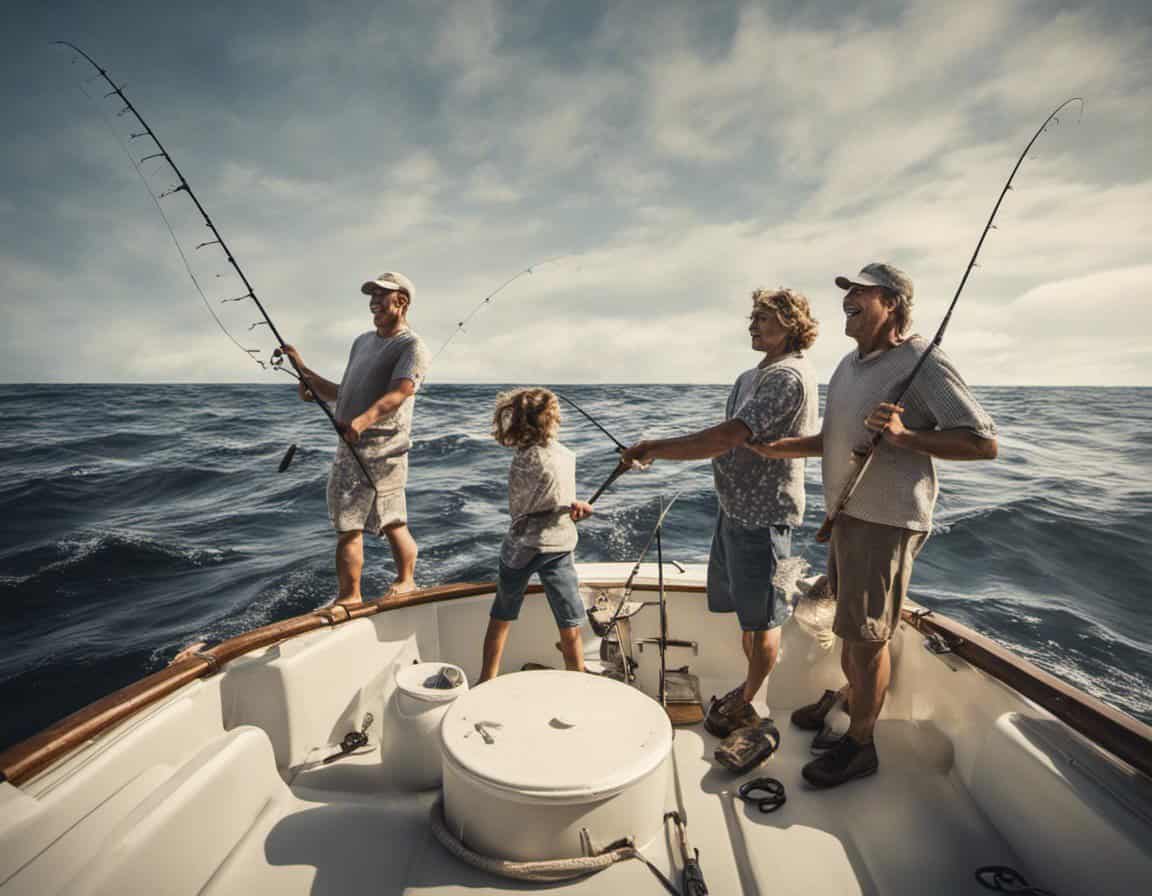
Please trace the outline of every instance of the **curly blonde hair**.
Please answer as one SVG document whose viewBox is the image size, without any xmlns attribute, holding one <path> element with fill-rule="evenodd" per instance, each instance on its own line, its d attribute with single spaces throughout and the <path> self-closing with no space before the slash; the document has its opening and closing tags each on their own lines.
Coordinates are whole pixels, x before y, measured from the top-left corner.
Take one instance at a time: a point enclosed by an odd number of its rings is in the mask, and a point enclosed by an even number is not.
<svg viewBox="0 0 1152 896">
<path fill-rule="evenodd" d="M 496 441 L 507 447 L 523 448 L 545 444 L 556 435 L 561 418 L 560 405 L 554 393 L 544 388 L 522 388 L 498 394 L 493 419 L 492 434 Z"/>
<path fill-rule="evenodd" d="M 757 289 L 752 294 L 753 310 L 767 310 L 775 313 L 788 333 L 787 351 L 794 352 L 809 348 L 815 342 L 818 332 L 818 322 L 812 315 L 808 299 L 797 291 L 783 287 L 772 290 L 766 289 Z"/>
</svg>

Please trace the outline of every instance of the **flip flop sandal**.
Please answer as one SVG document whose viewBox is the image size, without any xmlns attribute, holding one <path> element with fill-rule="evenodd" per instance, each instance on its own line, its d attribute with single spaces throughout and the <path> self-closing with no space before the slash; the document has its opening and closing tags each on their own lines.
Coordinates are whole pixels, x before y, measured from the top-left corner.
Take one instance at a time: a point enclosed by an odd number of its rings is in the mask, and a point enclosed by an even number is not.
<svg viewBox="0 0 1152 896">
<path fill-rule="evenodd" d="M 755 768 L 768 758 L 778 749 L 781 737 L 778 729 L 771 719 L 764 719 L 757 725 L 736 730 L 723 741 L 715 750 L 714 757 L 719 764 L 736 774 L 741 774 Z"/>
</svg>

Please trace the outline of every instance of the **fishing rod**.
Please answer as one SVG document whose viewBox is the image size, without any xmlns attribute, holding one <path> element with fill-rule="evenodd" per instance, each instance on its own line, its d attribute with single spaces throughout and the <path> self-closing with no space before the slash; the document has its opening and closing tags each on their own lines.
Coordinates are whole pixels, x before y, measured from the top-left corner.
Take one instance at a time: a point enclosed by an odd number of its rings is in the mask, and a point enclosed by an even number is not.
<svg viewBox="0 0 1152 896">
<path fill-rule="evenodd" d="M 131 158 L 141 176 L 139 165 L 151 159 L 163 159 L 177 177 L 179 183 L 154 198 L 159 208 L 159 199 L 181 192 L 186 193 L 202 217 L 213 238 L 197 245 L 196 250 L 217 244 L 243 285 L 246 292 L 237 297 L 223 300 L 224 303 L 251 300 L 263 318 L 248 329 L 266 324 L 278 345 L 271 362 L 275 369 L 282 369 L 282 358 L 287 357 L 293 369 L 284 371 L 295 377 L 312 396 L 335 430 L 344 440 L 357 463 L 375 493 L 379 494 L 375 480 L 355 446 L 348 442 L 333 412 L 292 357 L 283 352 L 286 343 L 220 233 L 183 174 L 155 133 L 125 94 L 122 86 L 115 83 L 104 69 L 92 57 L 79 47 L 67 41 L 56 41 L 54 43 L 67 47 L 88 61 L 111 88 L 104 98 L 117 96 L 125 105 L 117 117 L 130 113 L 143 130 L 131 134 L 130 139 L 149 138 L 158 150 L 138 161 Z M 295 445 L 291 445 L 280 464 L 281 473 L 286 469 L 295 452 Z M 255 356 L 259 350 L 240 348 L 264 366 Z M 218 323 L 224 329 L 218 317 L 212 312 Z M 200 290 L 199 284 L 193 275 L 193 281 Z M 161 215 L 167 220 L 161 208 Z"/>
<path fill-rule="evenodd" d="M 973 268 L 977 266 L 977 259 L 986 238 L 991 229 L 995 229 L 994 220 L 1008 191 L 1012 189 L 1013 180 L 1035 142 L 1053 122 L 1059 123 L 1058 114 L 1066 107 L 1075 102 L 1080 102 L 1082 115 L 1085 101 L 1078 96 L 1066 100 L 1054 109 L 1034 134 L 1018 157 L 985 225 L 945 315 L 931 343 L 925 348 L 911 372 L 903 382 L 893 404 L 902 405 L 916 378 L 929 356 L 941 343 L 961 293 Z M 815 537 L 818 542 L 828 542 L 837 519 L 857 489 L 885 432 L 883 428 L 873 433 L 867 445 L 854 448 L 855 469 L 845 484 L 833 508 L 829 511 Z"/>
<path fill-rule="evenodd" d="M 557 390 L 552 390 L 555 395 L 570 405 L 605 435 L 615 444 L 617 452 L 623 452 L 627 447 L 590 414 L 581 407 L 572 399 Z"/>
<path fill-rule="evenodd" d="M 659 700 L 661 706 L 667 706 L 666 679 L 666 649 L 669 643 L 667 627 L 667 610 L 663 571 L 664 565 L 661 534 L 664 522 L 669 512 L 684 490 L 680 490 L 665 505 L 660 497 L 661 510 L 656 523 L 625 583 L 622 598 L 608 624 L 609 629 L 614 625 L 630 596 L 632 583 L 646 554 L 654 541 L 657 549 L 658 583 L 658 596 L 660 619 L 660 636 L 657 640 L 660 653 Z M 699 860 L 699 850 L 690 848 L 687 833 L 688 816 L 682 794 L 676 751 L 672 750 L 672 762 L 677 810 L 665 813 L 665 822 L 670 820 L 674 823 L 681 854 L 682 875 L 681 880 L 681 891 L 684 896 L 708 896 L 708 890 Z"/>
<path fill-rule="evenodd" d="M 582 408 L 573 400 L 560 392 L 553 390 L 554 394 L 569 404 L 610 439 L 615 444 L 617 453 L 623 453 L 627 447 L 590 414 Z M 621 461 L 593 494 L 588 503 L 592 504 L 624 473 L 633 468 L 636 465 Z"/>
<path fill-rule="evenodd" d="M 457 323 L 456 327 L 437 351 L 431 361 L 436 361 L 449 345 L 471 320 L 478 313 L 505 289 L 524 276 L 533 274 L 536 269 L 562 260 L 572 256 L 568 255 L 560 255 L 536 263 L 520 271 L 508 279 L 481 300 L 464 318 Z"/>
<path fill-rule="evenodd" d="M 645 557 L 655 540 L 657 545 L 658 557 L 658 577 L 661 599 L 661 645 L 662 667 L 660 679 L 661 703 L 664 703 L 663 666 L 663 652 L 666 639 L 666 619 L 663 603 L 663 567 L 662 544 L 660 540 L 660 534 L 664 520 L 671 508 L 682 493 L 683 489 L 674 494 L 668 504 L 662 506 L 655 525 L 649 535 L 623 586 L 621 598 L 612 614 L 605 624 L 604 630 L 608 631 L 615 625 L 632 593 L 632 584 L 639 571 Z"/>
</svg>

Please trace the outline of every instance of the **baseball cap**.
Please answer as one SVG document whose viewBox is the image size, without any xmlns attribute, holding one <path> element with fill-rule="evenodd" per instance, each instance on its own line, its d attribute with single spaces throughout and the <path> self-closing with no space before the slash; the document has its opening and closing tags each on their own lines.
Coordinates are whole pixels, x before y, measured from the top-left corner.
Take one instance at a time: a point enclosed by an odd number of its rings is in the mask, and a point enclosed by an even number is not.
<svg viewBox="0 0 1152 896">
<path fill-rule="evenodd" d="M 855 277 L 838 276 L 834 279 L 837 286 L 846 290 L 854 286 L 874 286 L 886 288 L 910 301 L 913 297 L 913 283 L 906 273 L 892 265 L 885 263 L 874 262 L 865 265 Z"/>
<path fill-rule="evenodd" d="M 407 294 L 410 300 L 414 298 L 414 286 L 411 280 L 400 272 L 386 272 L 381 274 L 377 278 L 363 282 L 361 293 L 369 294 L 369 287 L 376 286 L 388 290 L 399 290 Z"/>
</svg>

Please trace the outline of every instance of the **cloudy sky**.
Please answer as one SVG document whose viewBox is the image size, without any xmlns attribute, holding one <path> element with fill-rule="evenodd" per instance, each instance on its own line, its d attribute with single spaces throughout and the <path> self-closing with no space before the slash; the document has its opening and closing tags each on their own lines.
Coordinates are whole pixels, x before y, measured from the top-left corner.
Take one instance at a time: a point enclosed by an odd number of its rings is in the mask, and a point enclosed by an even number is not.
<svg viewBox="0 0 1152 896">
<path fill-rule="evenodd" d="M 71 39 L 108 68 L 174 155 L 283 333 L 316 368 L 338 378 L 351 339 L 370 324 L 360 281 L 389 268 L 407 272 L 418 288 L 410 321 L 435 352 L 480 300 L 518 271 L 537 265 L 481 310 L 436 362 L 431 377 L 440 382 L 726 382 L 753 360 L 744 331 L 752 288 L 787 284 L 807 293 L 823 328 L 812 355 L 822 382 L 848 347 L 833 277 L 879 258 L 899 264 L 916 280 L 918 330 L 933 332 L 1015 157 L 1050 110 L 1072 94 L 1087 101 L 1042 138 L 1015 182 L 944 343 L 974 384 L 1152 384 L 1152 150 L 1152 17 L 1146 3 L 773 2 L 769 3 L 481 0 L 348 3 L 62 3 L 7 1 L 0 12 L 0 234 L 0 381 L 273 381 L 222 335 L 202 305 L 157 211 L 116 139 L 130 128 L 87 67 L 51 40 Z M 214 303 L 241 293 L 220 255 L 191 252 L 195 271 Z M 215 304 L 226 323 L 246 345 L 272 346 L 249 307 Z M 207 238 L 184 196 L 162 201 L 186 250 Z M 156 191 L 175 183 L 162 161 L 142 166 Z"/>
</svg>

